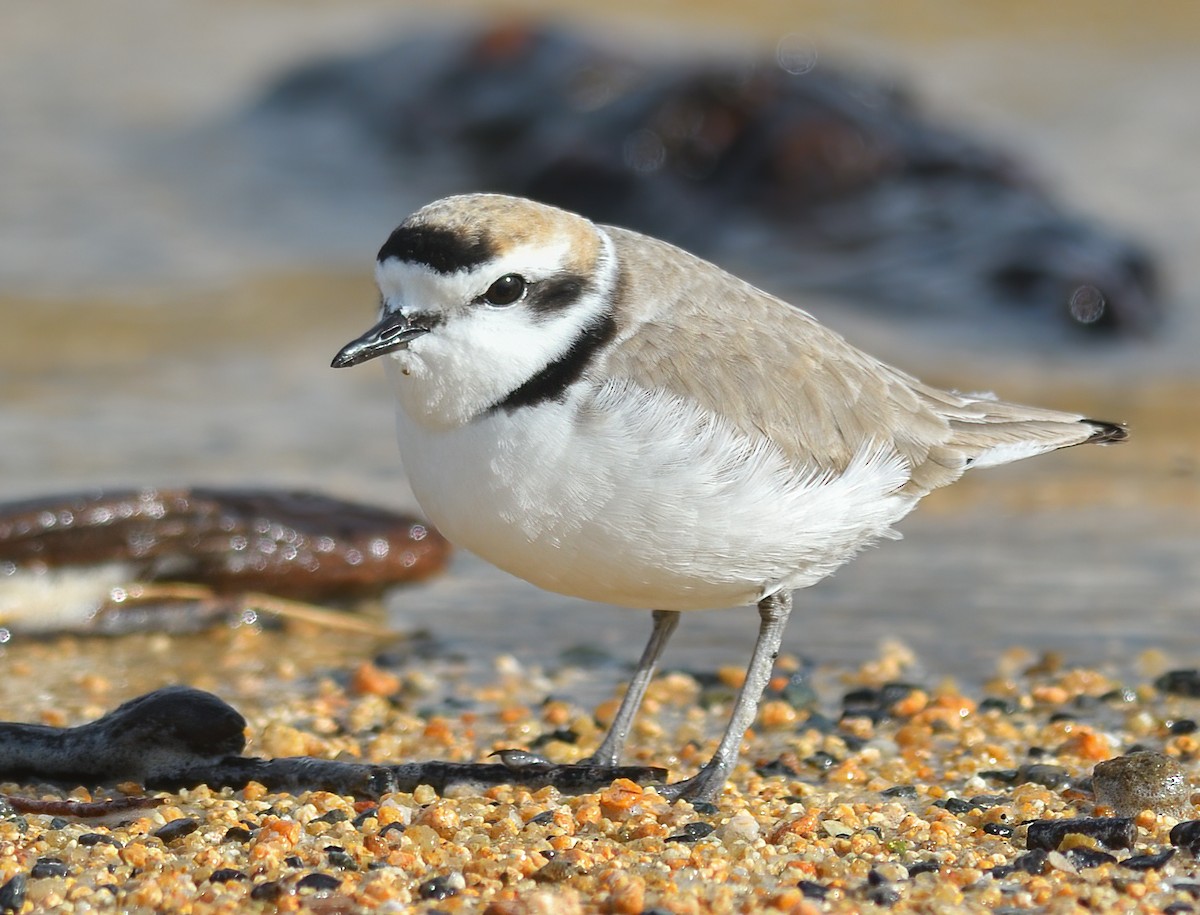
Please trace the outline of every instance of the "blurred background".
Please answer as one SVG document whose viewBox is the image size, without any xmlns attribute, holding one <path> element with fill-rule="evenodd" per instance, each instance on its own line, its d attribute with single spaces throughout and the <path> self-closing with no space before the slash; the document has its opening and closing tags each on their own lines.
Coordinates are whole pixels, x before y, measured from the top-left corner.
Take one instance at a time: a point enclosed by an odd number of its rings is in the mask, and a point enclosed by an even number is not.
<svg viewBox="0 0 1200 915">
<path fill-rule="evenodd" d="M 1071 662 L 1128 665 L 1148 648 L 1193 665 L 1200 650 L 1200 315 L 1200 119 L 1193 88 L 1200 84 L 1200 7 L 1184 0 L 1139 7 L 1126 3 L 750 2 L 442 3 L 437 17 L 404 3 L 260 0 L 62 0 L 54 4 L 6 4 L 0 50 L 0 501 L 101 486 L 204 484 L 300 486 L 399 507 L 413 507 L 394 448 L 391 401 L 378 366 L 334 373 L 329 358 L 374 319 L 373 254 L 392 227 L 416 207 L 450 191 L 496 189 L 534 193 L 675 239 L 812 311 L 859 345 L 933 382 L 1129 422 L 1134 436 L 1124 447 L 1081 449 L 975 475 L 931 497 L 902 525 L 906 540 L 869 552 L 829 581 L 799 596 L 787 650 L 836 662 L 870 656 L 888 636 L 908 642 L 931 670 L 978 677 L 1009 644 L 1062 650 Z M 503 649 L 531 659 L 583 642 L 627 654 L 650 622 L 539 592 L 463 555 L 444 578 L 398 595 L 391 609 L 400 626 L 428 626 L 478 658 Z M 753 638 L 754 612 L 689 617 L 667 663 L 740 663 Z"/>
</svg>

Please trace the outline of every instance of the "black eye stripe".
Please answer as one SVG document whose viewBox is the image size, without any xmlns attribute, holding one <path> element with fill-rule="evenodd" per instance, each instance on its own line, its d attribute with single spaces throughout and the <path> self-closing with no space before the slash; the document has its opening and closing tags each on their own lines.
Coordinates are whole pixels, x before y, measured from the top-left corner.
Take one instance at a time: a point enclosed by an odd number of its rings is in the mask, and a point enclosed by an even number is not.
<svg viewBox="0 0 1200 915">
<path fill-rule="evenodd" d="M 568 274 L 546 279 L 530 286 L 528 297 L 528 307 L 537 314 L 550 314 L 567 308 L 580 299 L 590 289 L 590 283 L 583 276 Z"/>
</svg>

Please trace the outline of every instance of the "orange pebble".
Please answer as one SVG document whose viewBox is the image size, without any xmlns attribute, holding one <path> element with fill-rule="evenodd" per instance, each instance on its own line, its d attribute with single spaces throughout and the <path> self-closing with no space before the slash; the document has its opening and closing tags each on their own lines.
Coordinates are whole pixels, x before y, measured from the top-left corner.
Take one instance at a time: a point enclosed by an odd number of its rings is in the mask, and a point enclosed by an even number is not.
<svg viewBox="0 0 1200 915">
<path fill-rule="evenodd" d="M 641 786 L 628 779 L 617 779 L 611 786 L 600 793 L 599 802 L 601 810 L 605 816 L 611 819 L 619 818 L 642 798 L 644 791 Z"/>
<path fill-rule="evenodd" d="M 717 676 L 723 685 L 733 689 L 740 689 L 745 681 L 746 670 L 733 666 L 723 666 L 717 670 Z"/>
<path fill-rule="evenodd" d="M 1066 703 L 1070 698 L 1070 693 L 1062 687 L 1057 685 L 1045 685 L 1036 687 L 1031 690 L 1031 695 L 1034 700 L 1040 703 L 1052 705 L 1061 705 Z"/>
<path fill-rule="evenodd" d="M 906 696 L 892 705 L 891 712 L 898 717 L 907 718 L 914 716 L 925 709 L 929 701 L 929 696 L 924 690 L 914 689 Z"/>
<path fill-rule="evenodd" d="M 428 722 L 422 735 L 427 739 L 448 746 L 454 743 L 454 736 L 453 731 L 448 720 L 439 716 L 433 716 Z"/>
<path fill-rule="evenodd" d="M 130 843 L 119 850 L 118 854 L 122 861 L 131 867 L 138 868 L 144 868 L 148 860 L 148 852 L 146 846 L 140 843 Z"/>
<path fill-rule="evenodd" d="M 369 661 L 365 661 L 356 668 L 350 682 L 350 692 L 359 695 L 368 695 L 389 696 L 398 692 L 401 687 L 401 682 L 398 676 L 384 671 Z"/>
<path fill-rule="evenodd" d="M 799 718 L 799 714 L 790 703 L 780 700 L 773 700 L 763 703 L 760 712 L 760 720 L 764 728 L 784 728 L 793 727 Z"/>
<path fill-rule="evenodd" d="M 1113 749 L 1105 736 L 1096 733 L 1085 726 L 1080 726 L 1077 731 L 1059 747 L 1059 753 L 1070 754 L 1083 759 L 1095 761 L 1103 761 L 1109 759 L 1113 754 Z"/>
<path fill-rule="evenodd" d="M 498 717 L 501 722 L 507 724 L 516 724 L 531 719 L 531 712 L 528 707 L 520 705 L 510 705 L 500 710 Z"/>
</svg>

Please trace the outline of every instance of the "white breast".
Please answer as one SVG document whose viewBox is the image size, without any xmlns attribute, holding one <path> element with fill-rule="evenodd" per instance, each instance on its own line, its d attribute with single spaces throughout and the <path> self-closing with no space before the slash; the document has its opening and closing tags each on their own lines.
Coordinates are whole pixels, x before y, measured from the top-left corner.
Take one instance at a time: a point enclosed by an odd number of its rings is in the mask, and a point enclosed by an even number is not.
<svg viewBox="0 0 1200 915">
<path fill-rule="evenodd" d="M 913 507 L 914 501 L 895 493 L 909 479 L 906 463 L 889 448 L 860 453 L 841 476 L 833 477 L 790 466 L 770 443 L 749 441 L 717 417 L 678 397 L 612 380 L 594 393 L 577 386 L 566 403 L 551 402 L 509 413 L 500 411 L 454 429 L 433 429 L 412 421 L 401 408 L 399 422 L 400 450 L 411 485 L 425 513 L 447 537 L 499 567 L 544 588 L 577 597 L 633 607 L 678 610 L 749 604 L 778 589 L 804 587 L 822 579 L 874 538 L 891 535 L 890 527 Z"/>
</svg>

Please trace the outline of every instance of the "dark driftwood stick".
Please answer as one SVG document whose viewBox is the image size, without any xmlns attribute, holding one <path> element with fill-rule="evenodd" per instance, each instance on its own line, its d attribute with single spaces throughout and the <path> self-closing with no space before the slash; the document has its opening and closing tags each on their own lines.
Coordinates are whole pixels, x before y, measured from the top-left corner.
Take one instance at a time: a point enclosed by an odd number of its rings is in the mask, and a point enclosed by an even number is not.
<svg viewBox="0 0 1200 915">
<path fill-rule="evenodd" d="M 245 744 L 243 716 L 218 697 L 200 690 L 180 686 L 163 688 L 130 701 L 94 722 L 66 729 L 19 723 L 0 723 L 0 780 L 88 786 L 140 780 L 147 788 L 169 790 L 200 785 L 240 788 L 255 780 L 271 790 L 293 793 L 316 790 L 373 798 L 394 791 L 409 791 L 424 783 L 442 792 L 452 785 L 488 786 L 519 783 L 535 789 L 551 785 L 570 794 L 600 789 L 618 777 L 640 782 L 664 782 L 667 772 L 657 767 L 570 765 L 552 765 L 531 754 L 504 751 L 501 763 L 416 762 L 390 765 L 323 760 L 309 757 L 260 759 L 238 756 Z"/>
</svg>

